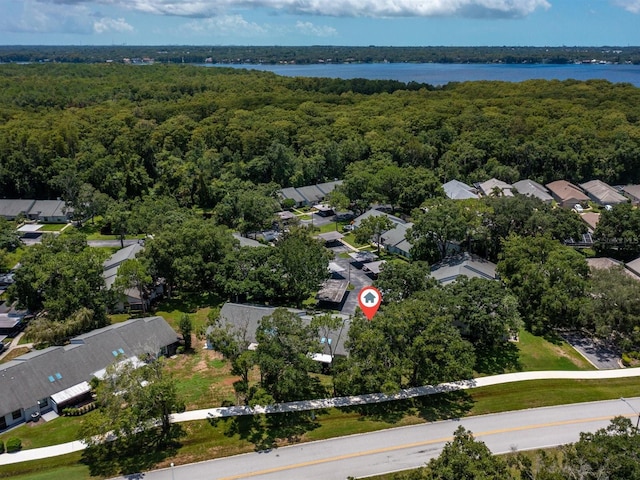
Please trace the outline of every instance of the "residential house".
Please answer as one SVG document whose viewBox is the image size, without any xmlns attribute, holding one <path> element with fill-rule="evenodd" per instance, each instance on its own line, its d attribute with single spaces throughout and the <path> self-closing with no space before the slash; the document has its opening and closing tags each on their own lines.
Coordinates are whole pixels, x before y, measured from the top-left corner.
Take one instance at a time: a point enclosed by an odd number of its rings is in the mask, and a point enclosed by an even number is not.
<svg viewBox="0 0 640 480">
<path fill-rule="evenodd" d="M 454 179 L 442 185 L 446 196 L 451 199 L 457 200 L 472 199 L 479 197 L 476 189 L 464 183 Z"/>
<path fill-rule="evenodd" d="M 413 246 L 410 241 L 406 239 L 407 232 L 414 224 L 409 222 L 410 223 L 397 224 L 391 229 L 383 233 L 380 238 L 381 243 L 389 253 L 397 254 L 410 259 L 411 257 L 410 251 Z"/>
<path fill-rule="evenodd" d="M 637 258 L 625 264 L 625 268 L 638 278 L 640 278 L 640 257 Z"/>
<path fill-rule="evenodd" d="M 229 302 L 224 304 L 220 311 L 220 319 L 222 323 L 231 325 L 235 330 L 240 332 L 251 350 L 257 348 L 256 334 L 260 321 L 265 317 L 273 314 L 277 308 L 255 305 L 231 303 Z M 338 329 L 320 333 L 318 352 L 309 352 L 315 360 L 325 363 L 331 363 L 333 356 L 346 356 L 347 352 L 344 346 L 350 325 L 350 316 L 339 314 L 332 314 L 333 317 L 341 319 L 342 323 Z M 288 308 L 289 311 L 299 316 L 303 322 L 308 325 L 314 317 L 301 310 Z M 209 338 L 214 327 L 209 327 L 206 332 L 207 338 L 207 348 L 212 349 L 213 347 Z"/>
<path fill-rule="evenodd" d="M 586 212 L 581 214 L 580 215 L 581 219 L 586 223 L 589 228 L 588 232 L 592 234 L 595 230 L 600 219 L 601 214 L 594 212 Z"/>
<path fill-rule="evenodd" d="M 28 213 L 35 202 L 33 199 L 0 199 L 0 216 L 5 218 L 7 220 L 15 220 L 19 216 L 23 216 L 26 218 Z"/>
<path fill-rule="evenodd" d="M 589 202 L 589 197 L 577 186 L 565 180 L 557 180 L 546 185 L 551 194 L 560 206 L 566 208 L 573 208 L 578 204 Z"/>
<path fill-rule="evenodd" d="M 475 184 L 479 191 L 485 196 L 496 196 L 513 197 L 513 191 L 512 193 L 513 186 L 503 181 L 493 178 L 484 182 Z"/>
<path fill-rule="evenodd" d="M 0 430 L 31 419 L 51 410 L 61 413 L 66 406 L 73 406 L 85 401 L 90 395 L 89 381 L 118 359 L 128 359 L 135 360 L 147 354 L 158 355 L 169 355 L 174 353 L 178 340 L 177 334 L 162 317 L 155 316 L 130 320 L 105 327 L 73 338 L 68 345 L 51 347 L 30 352 L 0 365 Z"/>
<path fill-rule="evenodd" d="M 238 240 L 240 247 L 246 247 L 244 246 L 253 247 L 264 247 L 268 246 L 256 240 L 246 237 L 245 237 L 238 233 L 233 233 L 232 236 L 237 240 Z"/>
<path fill-rule="evenodd" d="M 630 199 L 633 205 L 640 205 L 640 185 L 629 185 L 622 187 L 622 191 L 625 196 Z"/>
<path fill-rule="evenodd" d="M 146 310 L 149 306 L 152 300 L 156 298 L 163 293 L 163 286 L 159 281 L 154 286 L 149 292 L 145 292 L 142 296 L 137 288 L 129 288 L 124 291 L 123 297 L 118 300 L 117 304 L 113 307 L 113 311 L 120 312 L 130 310 Z M 131 259 L 135 259 L 138 253 L 143 250 L 143 246 L 137 243 L 134 243 L 117 251 L 103 263 L 103 276 L 106 288 L 111 289 L 115 282 L 121 264 L 125 261 Z"/>
<path fill-rule="evenodd" d="M 609 257 L 599 257 L 595 258 L 586 258 L 587 263 L 592 270 L 598 270 L 619 269 L 635 280 L 640 281 L 640 274 L 635 271 L 640 269 L 640 259 L 636 259 L 637 263 L 628 262 L 633 265 L 629 268 L 622 262 Z"/>
<path fill-rule="evenodd" d="M 370 209 L 354 219 L 352 225 L 356 228 L 358 228 L 363 220 L 370 217 L 381 216 L 386 216 L 393 223 L 397 225 L 400 224 L 406 224 L 406 221 L 398 217 L 376 209 Z"/>
<path fill-rule="evenodd" d="M 496 268 L 496 264 L 469 253 L 464 252 L 446 258 L 431 267 L 430 276 L 436 280 L 439 284 L 445 285 L 454 282 L 461 276 L 465 276 L 469 278 L 482 278 L 490 280 L 497 280 Z"/>
<path fill-rule="evenodd" d="M 65 202 L 61 200 L 36 200 L 26 216 L 31 220 L 46 223 L 66 223 L 70 221 L 73 213 L 73 209 L 66 206 Z"/>
<path fill-rule="evenodd" d="M 550 203 L 553 201 L 553 197 L 551 196 L 546 188 L 540 184 L 534 181 L 529 179 L 525 179 L 514 183 L 513 186 L 516 191 L 521 194 L 524 195 L 537 198 L 545 203 Z"/>
<path fill-rule="evenodd" d="M 291 187 L 283 188 L 279 193 L 282 199 L 292 199 L 295 203 L 296 206 L 311 206 L 320 203 L 331 192 L 338 186 L 342 184 L 342 180 L 336 180 L 336 181 L 320 183 L 320 184 L 298 187 Z"/>
<path fill-rule="evenodd" d="M 580 186 L 592 200 L 600 205 L 615 205 L 628 202 L 628 199 L 614 188 L 607 184 L 599 180 L 592 180 L 588 182 L 580 184 Z"/>
</svg>

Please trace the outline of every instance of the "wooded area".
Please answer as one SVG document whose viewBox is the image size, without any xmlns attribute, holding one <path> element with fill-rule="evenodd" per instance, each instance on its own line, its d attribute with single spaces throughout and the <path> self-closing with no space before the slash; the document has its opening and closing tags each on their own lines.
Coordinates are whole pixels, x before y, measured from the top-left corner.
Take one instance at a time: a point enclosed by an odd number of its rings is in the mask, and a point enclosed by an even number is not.
<svg viewBox="0 0 640 480">
<path fill-rule="evenodd" d="M 627 62 L 640 63 L 640 48 L 628 45 L 599 47 L 589 46 L 535 47 L 530 46 L 456 47 L 435 46 L 403 47 L 368 46 L 364 47 L 344 46 L 195 46 L 132 46 L 122 45 L 100 46 L 0 46 L 0 62 L 37 62 L 92 63 L 128 59 L 151 59 L 159 63 L 203 63 L 207 60 L 213 63 L 230 63 L 234 64 L 255 63 L 275 64 L 284 62 L 301 64 L 320 63 L 377 63 L 381 62 L 444 63 L 517 63 L 528 64 L 539 63 L 562 64 L 594 60 L 621 63 Z"/>
</svg>

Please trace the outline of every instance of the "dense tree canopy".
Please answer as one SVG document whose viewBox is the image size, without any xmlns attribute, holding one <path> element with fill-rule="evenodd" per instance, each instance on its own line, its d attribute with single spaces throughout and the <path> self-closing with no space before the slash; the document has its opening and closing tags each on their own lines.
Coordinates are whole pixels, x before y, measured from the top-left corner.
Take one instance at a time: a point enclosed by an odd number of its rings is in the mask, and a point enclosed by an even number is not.
<svg viewBox="0 0 640 480">
<path fill-rule="evenodd" d="M 588 284 L 589 268 L 583 256 L 574 250 L 547 236 L 521 237 L 512 235 L 504 243 L 504 249 L 497 270 L 506 285 L 518 299 L 522 316 L 528 329 L 536 331 L 545 331 L 557 327 L 570 327 L 579 325 L 579 317 L 586 298 L 586 291 Z"/>
<path fill-rule="evenodd" d="M 45 315 L 30 327 L 30 332 L 36 341 L 56 343 L 88 330 L 106 325 L 107 321 L 106 312 L 109 301 L 102 274 L 104 257 L 99 250 L 87 246 L 85 236 L 77 233 L 54 236 L 47 236 L 42 242 L 29 248 L 22 259 L 22 265 L 15 275 L 15 282 L 9 289 L 10 298 L 18 301 L 18 305 L 33 312 L 44 310 Z M 62 324 L 73 317 L 77 321 L 67 324 L 76 328 L 60 328 Z M 36 332 L 47 332 L 43 337 Z"/>
<path fill-rule="evenodd" d="M 88 216 L 102 203 L 97 191 L 117 200 L 132 200 L 150 193 L 173 196 L 181 206 L 216 207 L 227 195 L 224 187 L 234 181 L 297 186 L 353 176 L 344 187 L 353 202 L 386 201 L 406 211 L 442 194 L 438 183 L 455 177 L 468 183 L 496 176 L 511 182 L 523 177 L 545 182 L 562 178 L 576 182 L 598 178 L 614 184 L 639 181 L 639 90 L 631 85 L 592 81 L 469 82 L 439 88 L 361 80 L 286 78 L 263 72 L 162 65 L 135 68 L 119 65 L 3 65 L 0 74 L 0 165 L 0 187 L 7 197 L 64 197 L 70 204 L 87 209 Z M 257 204 L 250 199 L 233 199 L 233 195 L 225 201 L 232 206 Z"/>
</svg>

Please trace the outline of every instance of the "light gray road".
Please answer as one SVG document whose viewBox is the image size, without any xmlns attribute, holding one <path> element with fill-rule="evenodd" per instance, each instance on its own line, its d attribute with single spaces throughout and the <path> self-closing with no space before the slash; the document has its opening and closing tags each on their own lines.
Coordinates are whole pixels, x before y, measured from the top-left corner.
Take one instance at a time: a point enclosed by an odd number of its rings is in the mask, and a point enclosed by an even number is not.
<svg viewBox="0 0 640 480">
<path fill-rule="evenodd" d="M 505 453 L 515 449 L 522 450 L 553 446 L 578 441 L 580 432 L 593 431 L 606 426 L 614 416 L 623 415 L 635 420 L 640 409 L 640 397 L 627 400 L 631 405 L 619 400 L 568 405 L 481 416 L 392 429 L 281 448 L 266 452 L 247 454 L 145 473 L 140 476 L 120 477 L 129 479 L 140 478 L 147 480 L 233 480 L 244 479 L 279 480 L 294 479 L 343 480 L 350 476 L 362 477 L 418 467 L 430 459 L 439 455 L 445 443 L 450 440 L 455 429 L 460 425 L 472 431 L 477 438 L 485 442 L 494 453 Z"/>
<path fill-rule="evenodd" d="M 340 312 L 347 315 L 353 315 L 355 312 L 358 305 L 357 296 L 358 293 L 363 287 L 372 285 L 373 280 L 362 271 L 354 266 L 351 258 L 340 258 L 339 253 L 348 252 L 352 251 L 345 247 L 337 247 L 330 249 L 335 253 L 335 257 L 333 261 L 346 270 L 339 274 L 348 280 L 354 286 L 353 290 L 347 292 L 347 297 L 342 304 Z"/>
</svg>

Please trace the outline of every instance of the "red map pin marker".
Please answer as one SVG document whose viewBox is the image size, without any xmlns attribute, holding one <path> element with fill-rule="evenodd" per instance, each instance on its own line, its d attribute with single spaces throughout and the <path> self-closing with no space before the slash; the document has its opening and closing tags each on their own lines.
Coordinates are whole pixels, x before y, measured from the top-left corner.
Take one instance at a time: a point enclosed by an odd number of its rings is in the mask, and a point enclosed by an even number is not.
<svg viewBox="0 0 640 480">
<path fill-rule="evenodd" d="M 382 300 L 382 296 L 380 292 L 376 287 L 368 286 L 361 289 L 358 295 L 358 299 L 359 305 L 363 312 L 366 317 L 371 320 L 378 310 L 381 304 Z"/>
</svg>

